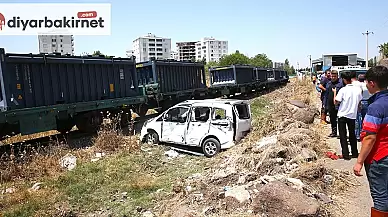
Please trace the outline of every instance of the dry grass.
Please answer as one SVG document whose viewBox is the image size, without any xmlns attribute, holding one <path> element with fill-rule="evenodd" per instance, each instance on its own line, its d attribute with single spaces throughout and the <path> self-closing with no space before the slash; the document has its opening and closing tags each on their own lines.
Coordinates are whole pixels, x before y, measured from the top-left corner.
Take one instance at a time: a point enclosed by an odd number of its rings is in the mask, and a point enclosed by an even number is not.
<svg viewBox="0 0 388 217">
<path fill-rule="evenodd" d="M 0 167 L 0 184 L 12 181 L 24 179 L 25 180 L 37 179 L 44 176 L 53 176 L 63 171 L 62 170 L 58 163 L 61 157 L 68 151 L 69 151 L 63 143 L 58 143 L 55 141 L 51 141 L 48 146 L 40 146 L 36 147 L 28 146 L 24 147 L 20 152 L 16 154 L 12 145 L 11 144 L 11 149 L 10 154 L 5 153 L 1 156 Z"/>
<path fill-rule="evenodd" d="M 132 189 L 143 190 L 153 189 L 157 182 L 157 179 L 154 177 L 148 174 L 140 174 L 139 176 L 135 176 L 131 181 L 130 186 Z"/>
<path fill-rule="evenodd" d="M 137 137 L 128 137 L 124 136 L 122 131 L 120 127 L 120 116 L 116 116 L 118 117 L 113 117 L 104 121 L 100 128 L 97 135 L 93 140 L 94 147 L 96 151 L 112 153 L 119 150 L 125 150 L 130 151 L 139 150 L 140 146 Z M 133 123 L 130 123 L 130 132 L 132 131 Z"/>
<path fill-rule="evenodd" d="M 306 164 L 299 170 L 293 174 L 293 177 L 301 179 L 305 183 L 306 183 L 311 187 L 313 192 L 323 192 L 328 195 L 337 195 L 342 194 L 351 187 L 355 186 L 359 186 L 360 184 L 356 178 L 351 174 L 347 171 L 341 171 L 333 169 L 327 168 L 321 160 L 313 164 Z M 331 176 L 333 179 L 333 183 L 329 183 L 323 178 L 327 175 Z"/>
</svg>

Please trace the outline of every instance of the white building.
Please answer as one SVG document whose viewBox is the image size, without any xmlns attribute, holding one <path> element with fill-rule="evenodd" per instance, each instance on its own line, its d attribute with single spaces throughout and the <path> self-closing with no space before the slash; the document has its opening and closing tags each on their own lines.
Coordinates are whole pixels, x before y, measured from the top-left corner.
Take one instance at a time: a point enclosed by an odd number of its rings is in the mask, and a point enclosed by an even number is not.
<svg viewBox="0 0 388 217">
<path fill-rule="evenodd" d="M 179 60 L 179 57 L 178 52 L 174 51 L 171 51 L 171 55 L 170 58 L 175 60 Z"/>
<path fill-rule="evenodd" d="M 69 54 L 74 55 L 74 37 L 71 35 L 38 35 L 39 47 L 39 53 L 61 53 L 62 55 Z"/>
<path fill-rule="evenodd" d="M 228 54 L 228 41 L 225 41 L 217 40 L 211 37 L 205 37 L 200 41 L 195 44 L 196 52 L 196 58 L 197 60 L 201 60 L 205 59 L 207 61 L 205 62 L 215 61 L 219 61 L 222 56 Z"/>
<path fill-rule="evenodd" d="M 171 46 L 171 40 L 170 38 L 166 38 L 158 37 L 153 34 L 149 33 L 148 35 L 141 37 L 138 38 L 133 41 L 133 52 L 136 57 L 136 62 L 140 62 L 147 61 L 152 57 L 156 58 L 157 59 L 168 59 L 170 58 Z"/>
<path fill-rule="evenodd" d="M 134 51 L 132 50 L 127 50 L 126 53 L 126 55 L 128 58 L 133 56 L 134 55 Z"/>
<path fill-rule="evenodd" d="M 196 41 L 192 42 L 177 42 L 176 45 L 177 50 L 178 54 L 178 58 L 180 61 L 187 60 L 195 60 L 196 58 Z"/>
</svg>

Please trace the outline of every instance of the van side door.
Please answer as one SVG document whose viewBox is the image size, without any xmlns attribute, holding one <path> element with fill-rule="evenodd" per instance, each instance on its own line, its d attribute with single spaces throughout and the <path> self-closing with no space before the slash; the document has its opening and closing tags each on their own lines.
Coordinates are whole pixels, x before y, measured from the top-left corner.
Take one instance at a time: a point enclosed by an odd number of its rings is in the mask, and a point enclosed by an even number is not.
<svg viewBox="0 0 388 217">
<path fill-rule="evenodd" d="M 236 131 L 234 140 L 237 141 L 241 140 L 251 129 L 252 125 L 251 120 L 252 120 L 251 113 L 250 104 L 248 103 L 240 102 L 242 103 L 235 104 L 234 103 L 233 108 L 236 118 Z"/>
<path fill-rule="evenodd" d="M 201 140 L 204 136 L 208 134 L 209 130 L 211 117 L 210 118 L 211 112 L 211 107 L 197 106 L 193 106 L 191 112 L 191 117 L 188 126 L 187 132 L 185 138 L 186 144 L 190 146 L 200 146 Z"/>
<path fill-rule="evenodd" d="M 186 107 L 174 107 L 167 111 L 164 117 L 163 117 L 161 141 L 164 142 L 178 144 L 184 144 L 184 137 L 186 132 L 187 126 L 187 121 L 190 108 Z"/>
<path fill-rule="evenodd" d="M 213 106 L 211 116 L 211 121 L 209 131 L 209 135 L 213 135 L 213 136 L 217 137 L 220 142 L 221 145 L 228 143 L 233 141 L 234 132 L 234 128 L 233 113 L 232 106 L 227 104 L 218 104 Z"/>
</svg>

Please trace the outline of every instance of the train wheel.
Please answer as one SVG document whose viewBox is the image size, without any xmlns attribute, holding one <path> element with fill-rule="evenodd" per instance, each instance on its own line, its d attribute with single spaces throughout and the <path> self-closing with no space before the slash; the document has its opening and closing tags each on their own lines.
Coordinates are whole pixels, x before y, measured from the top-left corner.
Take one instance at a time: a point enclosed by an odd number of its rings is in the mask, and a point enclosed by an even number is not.
<svg viewBox="0 0 388 217">
<path fill-rule="evenodd" d="M 92 133 L 97 132 L 99 128 L 103 121 L 103 118 L 101 113 L 96 111 L 97 112 L 91 112 L 79 115 L 80 116 L 76 117 L 76 125 L 79 130 L 83 132 Z"/>
</svg>

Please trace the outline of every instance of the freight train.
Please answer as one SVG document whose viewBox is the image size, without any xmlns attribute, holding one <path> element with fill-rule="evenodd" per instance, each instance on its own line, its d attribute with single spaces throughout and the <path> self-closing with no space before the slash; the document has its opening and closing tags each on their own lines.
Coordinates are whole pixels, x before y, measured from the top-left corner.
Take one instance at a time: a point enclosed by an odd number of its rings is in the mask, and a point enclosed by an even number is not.
<svg viewBox="0 0 388 217">
<path fill-rule="evenodd" d="M 289 81 L 287 71 L 269 68 L 259 68 L 247 65 L 235 65 L 209 69 L 210 85 L 207 82 L 204 65 L 200 63 L 168 60 L 154 60 L 136 63 L 135 57 L 127 58 L 112 58 L 89 56 L 76 56 L 52 54 L 23 54 L 5 53 L 4 49 L 0 48 L 0 139 L 5 136 L 18 134 L 25 135 L 53 130 L 63 133 L 68 132 L 75 126 L 82 132 L 95 132 L 103 120 L 103 113 L 108 112 L 114 115 L 121 115 L 121 124 L 126 125 L 131 117 L 131 110 L 142 116 L 151 108 L 162 111 L 180 102 L 190 99 L 205 99 L 251 92 L 282 85 Z"/>
</svg>

